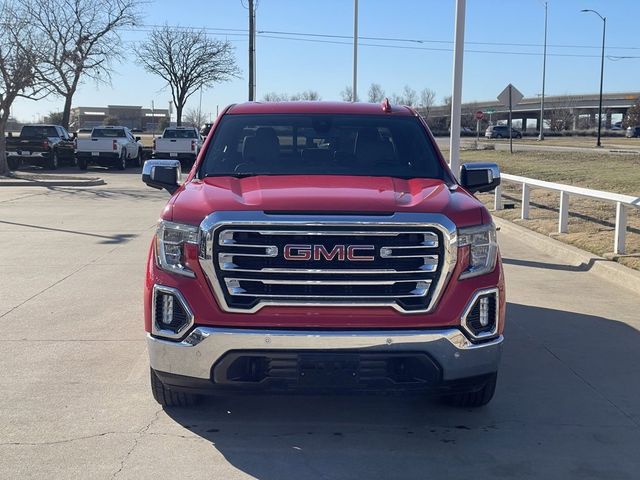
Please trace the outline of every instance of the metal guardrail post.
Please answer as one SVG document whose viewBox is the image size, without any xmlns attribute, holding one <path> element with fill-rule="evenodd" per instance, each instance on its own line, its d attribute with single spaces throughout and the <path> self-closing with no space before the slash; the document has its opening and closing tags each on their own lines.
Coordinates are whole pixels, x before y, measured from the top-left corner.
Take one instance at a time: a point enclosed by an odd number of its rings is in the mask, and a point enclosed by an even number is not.
<svg viewBox="0 0 640 480">
<path fill-rule="evenodd" d="M 530 190 L 530 186 L 524 182 L 522 185 L 522 202 L 521 215 L 521 219 L 528 219 L 529 217 Z"/>
<path fill-rule="evenodd" d="M 560 201 L 559 218 L 558 233 L 568 233 L 568 214 L 569 198 L 569 194 L 564 191 L 560 191 Z"/>
<path fill-rule="evenodd" d="M 501 210 L 503 209 L 502 198 L 501 186 L 497 186 L 494 192 L 494 210 Z"/>
<path fill-rule="evenodd" d="M 616 222 L 615 226 L 614 249 L 614 254 L 625 254 L 625 243 L 627 220 L 627 208 L 622 202 L 616 202 Z"/>
</svg>

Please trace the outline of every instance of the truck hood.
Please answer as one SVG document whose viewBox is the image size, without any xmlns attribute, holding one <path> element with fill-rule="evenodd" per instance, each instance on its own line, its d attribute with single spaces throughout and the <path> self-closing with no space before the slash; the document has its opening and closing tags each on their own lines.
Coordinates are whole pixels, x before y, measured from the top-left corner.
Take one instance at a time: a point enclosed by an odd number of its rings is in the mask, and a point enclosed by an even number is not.
<svg viewBox="0 0 640 480">
<path fill-rule="evenodd" d="M 483 223 L 488 216 L 483 205 L 460 187 L 450 189 L 443 181 L 434 179 L 402 179 L 387 177 L 353 176 L 328 176 L 322 175 L 290 176 L 255 176 L 243 178 L 223 177 L 213 177 L 187 182 L 176 194 L 163 213 L 163 219 L 197 225 L 211 212 L 221 211 L 257 210 L 261 211 L 322 213 L 347 212 L 354 214 L 370 212 L 377 213 L 411 212 L 444 214 L 459 227 Z"/>
</svg>

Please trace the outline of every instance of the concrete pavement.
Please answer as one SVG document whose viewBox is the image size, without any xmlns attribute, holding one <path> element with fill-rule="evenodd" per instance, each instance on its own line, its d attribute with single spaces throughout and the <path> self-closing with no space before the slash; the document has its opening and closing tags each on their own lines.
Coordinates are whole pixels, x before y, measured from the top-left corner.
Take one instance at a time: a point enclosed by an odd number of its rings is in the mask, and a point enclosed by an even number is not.
<svg viewBox="0 0 640 480">
<path fill-rule="evenodd" d="M 499 234 L 507 277 L 509 307 L 505 351 L 496 397 L 488 407 L 472 411 L 449 408 L 414 396 L 224 396 L 191 410 L 164 412 L 151 398 L 148 382 L 148 365 L 143 333 L 141 293 L 146 253 L 158 215 L 168 195 L 142 186 L 137 173 L 99 172 L 108 185 L 89 188 L 0 188 L 0 235 L 4 246 L 0 262 L 0 391 L 0 478 L 199 478 L 284 480 L 289 479 L 390 479 L 458 478 L 637 479 L 640 466 L 640 319 L 637 296 L 608 283 L 580 267 L 538 251 L 517 237 Z"/>
</svg>

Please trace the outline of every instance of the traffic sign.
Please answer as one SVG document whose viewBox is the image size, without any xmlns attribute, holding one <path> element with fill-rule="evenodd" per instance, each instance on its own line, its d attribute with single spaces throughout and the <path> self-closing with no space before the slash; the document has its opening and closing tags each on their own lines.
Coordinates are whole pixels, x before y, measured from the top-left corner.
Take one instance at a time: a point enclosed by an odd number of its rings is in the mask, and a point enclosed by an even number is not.
<svg viewBox="0 0 640 480">
<path fill-rule="evenodd" d="M 484 117 L 484 113 L 481 111 L 477 111 L 475 114 L 475 118 L 478 120 L 482 120 Z"/>
<path fill-rule="evenodd" d="M 496 110 L 491 109 L 486 109 L 484 112 L 485 114 L 489 114 L 490 115 L 496 112 L 494 111 Z"/>
<path fill-rule="evenodd" d="M 510 83 L 497 97 L 497 98 L 503 105 L 507 106 L 514 105 L 520 102 L 525 96 L 515 87 Z"/>
</svg>

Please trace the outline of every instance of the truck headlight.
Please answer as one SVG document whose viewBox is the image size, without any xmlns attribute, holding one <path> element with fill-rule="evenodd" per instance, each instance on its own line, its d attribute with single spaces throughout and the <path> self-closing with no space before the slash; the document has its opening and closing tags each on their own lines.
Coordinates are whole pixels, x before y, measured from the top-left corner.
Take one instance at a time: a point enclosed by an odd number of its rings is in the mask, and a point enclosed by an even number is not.
<svg viewBox="0 0 640 480">
<path fill-rule="evenodd" d="M 156 247 L 155 249 L 157 264 L 160 268 L 169 272 L 191 277 L 195 277 L 195 273 L 185 266 L 185 253 L 184 248 L 187 243 L 198 245 L 199 228 L 195 226 L 165 221 L 160 221 L 156 233 Z"/>
<path fill-rule="evenodd" d="M 460 229 L 458 233 L 458 245 L 460 248 L 465 247 L 469 247 L 469 259 L 468 266 L 459 278 L 464 279 L 486 274 L 492 272 L 495 268 L 497 256 L 497 245 L 495 225 L 492 223 L 485 225 Z"/>
</svg>

